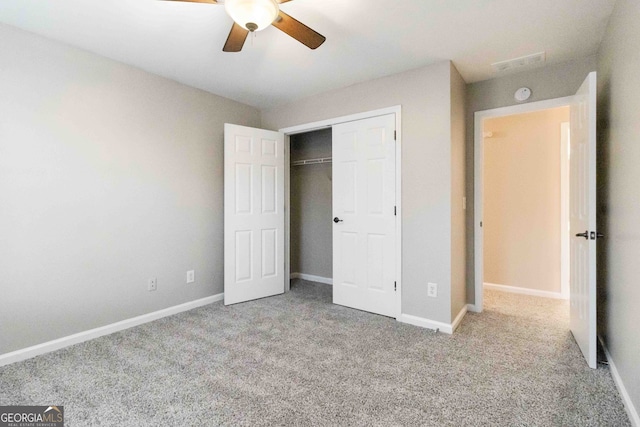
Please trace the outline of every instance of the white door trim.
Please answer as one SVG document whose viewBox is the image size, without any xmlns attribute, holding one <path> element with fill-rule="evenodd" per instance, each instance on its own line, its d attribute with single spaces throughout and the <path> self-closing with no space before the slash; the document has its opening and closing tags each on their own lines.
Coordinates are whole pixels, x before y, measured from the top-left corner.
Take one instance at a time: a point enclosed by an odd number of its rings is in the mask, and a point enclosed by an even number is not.
<svg viewBox="0 0 640 427">
<path fill-rule="evenodd" d="M 402 276 L 402 223 L 401 162 L 402 133 L 401 120 L 401 105 L 323 120 L 280 129 L 278 131 L 285 134 L 285 262 L 285 292 L 290 291 L 290 168 L 290 136 L 293 135 L 331 127 L 338 124 L 353 121 L 391 114 L 395 114 L 396 128 L 396 177 L 395 182 L 397 219 L 396 224 L 396 280 L 397 284 L 396 301 L 396 319 L 400 319 L 401 314 Z"/>
<path fill-rule="evenodd" d="M 474 266 L 475 278 L 474 282 L 475 300 L 471 311 L 482 312 L 483 308 L 483 239 L 483 230 L 481 224 L 483 217 L 483 178 L 484 162 L 482 149 L 484 120 L 491 118 L 520 114 L 565 106 L 569 106 L 574 96 L 564 97 L 486 110 L 475 112 L 474 117 Z"/>
<path fill-rule="evenodd" d="M 560 204 L 561 208 L 560 215 L 561 234 L 560 238 L 561 256 L 561 291 L 562 299 L 569 299 L 570 291 L 570 234 L 568 229 L 569 217 L 569 186 L 570 182 L 569 167 L 570 122 L 563 122 L 561 125 L 560 163 L 561 167 L 560 172 Z"/>
</svg>

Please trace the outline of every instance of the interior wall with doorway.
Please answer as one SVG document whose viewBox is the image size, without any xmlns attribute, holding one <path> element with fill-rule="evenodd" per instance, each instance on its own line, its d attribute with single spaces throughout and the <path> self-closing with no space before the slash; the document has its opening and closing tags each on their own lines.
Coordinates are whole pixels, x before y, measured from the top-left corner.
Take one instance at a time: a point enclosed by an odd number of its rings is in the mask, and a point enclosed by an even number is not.
<svg viewBox="0 0 640 427">
<path fill-rule="evenodd" d="M 637 357 L 640 352 L 640 337 L 637 326 L 640 322 L 640 311 L 638 307 L 640 296 L 639 275 L 640 234 L 637 229 L 640 215 L 640 169 L 637 164 L 640 157 L 640 122 L 637 117 L 640 106 L 640 56 L 637 49 L 640 44 L 640 2 L 633 0 L 618 0 L 616 4 L 598 54 L 598 118 L 599 136 L 598 147 L 598 230 L 606 235 L 598 241 L 599 276 L 598 307 L 599 332 L 609 353 L 609 361 L 615 378 L 619 378 L 619 388 L 633 424 L 640 427 L 640 364 Z"/>
<path fill-rule="evenodd" d="M 570 110 L 568 106 L 520 114 L 493 118 L 484 120 L 484 278 L 485 286 L 493 286 L 503 290 L 510 289 L 543 296 L 561 296 L 561 232 L 561 169 L 562 124 L 570 120 Z"/>
<path fill-rule="evenodd" d="M 290 264 L 293 277 L 312 277 L 332 280 L 332 166 L 330 162 L 304 164 L 297 164 L 304 160 L 325 159 L 332 157 L 332 128 L 315 131 L 290 136 L 291 147 L 290 156 L 291 161 L 290 178 Z"/>
<path fill-rule="evenodd" d="M 479 82 L 467 84 L 466 109 L 466 179 L 467 206 L 474 206 L 474 159 L 475 155 L 474 138 L 474 114 L 479 111 L 515 105 L 519 103 L 514 98 L 515 91 L 521 87 L 528 87 L 533 91 L 529 102 L 547 100 L 574 95 L 590 71 L 596 71 L 597 65 L 596 56 L 592 55 L 579 59 L 550 65 L 515 74 L 510 74 Z M 466 257 L 468 261 L 466 266 L 467 302 L 475 305 L 475 246 L 474 229 L 477 221 L 473 209 L 467 209 L 466 228 L 468 237 L 466 246 L 467 252 Z"/>
</svg>

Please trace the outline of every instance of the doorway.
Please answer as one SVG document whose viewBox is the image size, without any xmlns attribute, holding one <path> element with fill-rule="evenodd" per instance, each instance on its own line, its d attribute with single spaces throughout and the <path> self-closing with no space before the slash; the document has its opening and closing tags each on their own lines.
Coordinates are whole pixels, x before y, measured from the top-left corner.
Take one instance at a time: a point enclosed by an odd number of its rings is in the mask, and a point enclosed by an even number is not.
<svg viewBox="0 0 640 427">
<path fill-rule="evenodd" d="M 604 236 L 596 231 L 596 87 L 597 77 L 595 72 L 590 72 L 574 96 L 477 112 L 475 113 L 474 152 L 474 240 L 475 298 L 473 310 L 481 313 L 483 306 L 484 250 L 484 230 L 483 226 L 484 214 L 484 126 L 486 119 L 566 106 L 570 107 L 569 196 L 570 302 L 570 329 L 590 368 L 596 368 L 596 282 L 597 268 L 596 261 L 597 239 Z"/>
<path fill-rule="evenodd" d="M 474 191 L 475 195 L 474 210 L 476 219 L 474 228 L 475 291 L 475 302 L 473 310 L 479 312 L 483 310 L 483 292 L 485 280 L 485 205 L 485 144 L 492 144 L 499 141 L 501 135 L 497 129 L 495 133 L 490 129 L 485 130 L 486 124 L 491 120 L 562 108 L 569 108 L 574 97 L 566 97 L 546 101 L 542 101 L 478 112 L 475 115 L 475 137 L 474 150 L 475 178 Z M 512 286 L 510 290 L 524 288 L 516 283 L 495 283 L 499 285 Z M 558 276 L 558 283 L 565 277 L 564 269 Z M 563 259 L 559 247 L 558 254 L 561 263 Z M 557 244 L 561 245 L 562 241 L 558 234 Z M 558 147 L 558 163 L 561 153 Z M 558 180 L 560 180 L 561 171 L 558 170 Z M 561 136 L 562 129 L 558 129 L 558 135 Z M 558 218 L 562 215 L 558 211 Z M 559 195 L 558 202 L 562 201 Z M 561 195 L 568 198 L 566 194 Z"/>
<path fill-rule="evenodd" d="M 332 217 L 332 128 L 327 128 L 298 134 L 290 136 L 290 265 L 291 279 L 299 278 L 304 280 L 333 285 L 333 269 L 332 262 L 333 246 L 332 236 L 333 228 Z"/>
<path fill-rule="evenodd" d="M 568 191 L 568 162 L 570 106 L 564 106 L 518 114 L 486 118 L 483 125 L 484 190 L 483 194 L 484 266 L 483 288 L 528 295 L 559 299 L 568 299 L 569 248 L 567 244 L 569 232 Z"/>
</svg>

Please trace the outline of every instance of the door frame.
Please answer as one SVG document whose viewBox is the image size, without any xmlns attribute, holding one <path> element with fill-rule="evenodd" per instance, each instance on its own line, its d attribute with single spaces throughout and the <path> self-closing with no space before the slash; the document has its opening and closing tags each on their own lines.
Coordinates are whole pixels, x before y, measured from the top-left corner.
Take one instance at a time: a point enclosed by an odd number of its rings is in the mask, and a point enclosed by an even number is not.
<svg viewBox="0 0 640 427">
<path fill-rule="evenodd" d="M 401 149 L 402 145 L 401 106 L 397 105 L 391 107 L 374 110 L 307 123 L 280 129 L 277 131 L 284 133 L 285 165 L 285 199 L 284 203 L 285 215 L 285 292 L 290 292 L 290 167 L 290 157 L 291 145 L 290 136 L 322 129 L 330 128 L 338 124 L 391 114 L 395 114 L 396 133 L 395 160 L 395 187 L 396 209 L 396 230 L 395 256 L 396 278 L 396 299 L 395 303 L 397 320 L 401 319 L 402 271 L 402 200 Z"/>
<path fill-rule="evenodd" d="M 484 258 L 484 233 L 481 225 L 483 218 L 483 200 L 484 192 L 483 181 L 484 165 L 483 140 L 484 121 L 487 119 L 527 113 L 566 106 L 570 106 L 574 96 L 563 97 L 521 104 L 474 112 L 474 285 L 475 297 L 474 304 L 469 306 L 472 312 L 483 312 L 483 286 L 484 270 L 483 266 Z"/>
<path fill-rule="evenodd" d="M 568 231 L 568 226 L 570 219 L 569 203 L 570 195 L 569 157 L 570 141 L 570 121 L 561 123 L 561 141 L 560 148 L 561 174 L 560 179 L 561 201 L 560 224 Z M 563 299 L 570 299 L 570 231 L 561 236 L 561 294 Z"/>
</svg>

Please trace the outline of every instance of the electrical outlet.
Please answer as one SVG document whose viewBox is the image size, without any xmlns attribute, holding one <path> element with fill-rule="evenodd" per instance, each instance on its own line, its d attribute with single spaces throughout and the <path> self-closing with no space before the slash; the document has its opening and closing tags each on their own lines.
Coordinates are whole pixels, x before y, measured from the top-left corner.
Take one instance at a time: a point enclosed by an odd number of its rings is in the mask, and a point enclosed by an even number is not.
<svg viewBox="0 0 640 427">
<path fill-rule="evenodd" d="M 196 282 L 195 281 L 195 272 L 194 270 L 191 270 L 187 271 L 187 281 L 186 279 L 187 284 Z"/>
<path fill-rule="evenodd" d="M 437 286 L 439 286 L 435 283 L 428 283 L 427 292 L 427 296 L 429 297 L 436 298 L 437 296 Z"/>
<path fill-rule="evenodd" d="M 150 278 L 148 281 L 148 291 L 156 291 L 157 287 L 157 278 Z"/>
</svg>

